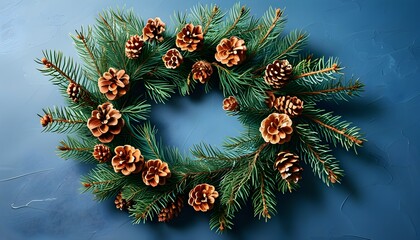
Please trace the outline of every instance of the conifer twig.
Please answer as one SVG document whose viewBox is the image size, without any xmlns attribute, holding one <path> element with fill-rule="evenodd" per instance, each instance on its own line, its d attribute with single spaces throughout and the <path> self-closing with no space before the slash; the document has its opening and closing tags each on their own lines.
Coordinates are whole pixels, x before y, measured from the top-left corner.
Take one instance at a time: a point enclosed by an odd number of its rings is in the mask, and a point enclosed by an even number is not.
<svg viewBox="0 0 420 240">
<path fill-rule="evenodd" d="M 294 79 L 298 79 L 301 78 L 318 74 L 323 73 L 329 72 L 333 72 L 337 71 L 337 70 L 339 67 L 337 63 L 334 63 L 331 67 L 322 69 L 317 71 L 307 72 L 309 73 L 304 73 L 300 75 L 294 77 Z"/>
<path fill-rule="evenodd" d="M 261 44 L 265 41 L 276 25 L 280 18 L 282 14 L 281 10 L 278 8 L 277 10 L 276 8 L 276 13 L 275 17 L 274 17 L 271 25 L 268 30 L 264 36 L 259 42 L 259 44 Z"/>
<path fill-rule="evenodd" d="M 207 32 L 214 17 L 217 13 L 219 10 L 220 9 L 216 6 L 215 5 L 210 16 L 203 31 L 203 35 L 205 35 Z"/>
<path fill-rule="evenodd" d="M 92 52 L 88 46 L 85 38 L 82 32 L 80 32 L 76 31 L 77 35 L 77 38 L 81 40 L 83 42 L 84 46 L 88 53 L 91 58 L 91 59 L 94 64 L 96 69 L 99 76 L 99 77 L 103 74 L 100 71 L 95 58 Z"/>
<path fill-rule="evenodd" d="M 235 20 L 231 27 L 226 31 L 224 35 L 226 35 L 235 28 L 238 23 L 240 20 L 242 16 L 245 11 L 245 7 L 243 5 L 241 9 L 241 10 L 238 16 Z"/>
<path fill-rule="evenodd" d="M 303 95 L 318 95 L 326 93 L 334 93 L 344 91 L 348 91 L 347 95 L 351 95 L 352 92 L 357 90 L 361 88 L 363 86 L 361 85 L 356 83 L 356 84 L 347 87 L 341 86 L 343 87 L 338 87 L 326 89 L 319 90 L 315 91 L 305 92 L 301 92 L 298 94 Z"/>
</svg>

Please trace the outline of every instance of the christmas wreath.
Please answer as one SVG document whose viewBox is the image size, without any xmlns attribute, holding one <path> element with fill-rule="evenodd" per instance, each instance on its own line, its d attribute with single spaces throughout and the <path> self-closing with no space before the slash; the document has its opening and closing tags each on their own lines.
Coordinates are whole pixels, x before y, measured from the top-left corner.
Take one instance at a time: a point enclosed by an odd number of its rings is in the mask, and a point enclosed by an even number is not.
<svg viewBox="0 0 420 240">
<path fill-rule="evenodd" d="M 58 51 L 45 51 L 37 62 L 42 65 L 40 71 L 51 79 L 65 97 L 68 106 L 43 109 L 40 121 L 45 131 L 71 134 L 58 145 L 58 155 L 65 159 L 74 159 L 98 165 L 82 178 L 83 190 L 92 192 L 100 200 L 115 198 L 116 208 L 128 210 L 135 223 L 157 218 L 161 222 L 168 222 L 178 215 L 184 205 L 190 205 L 196 211 L 211 212 L 210 228 L 219 231 L 232 228 L 234 216 L 251 198 L 255 216 L 269 219 L 276 211 L 276 192 L 286 193 L 298 189 L 304 167 L 310 170 L 328 185 L 340 182 L 343 173 L 330 147 L 341 146 L 348 150 L 362 145 L 364 140 L 359 128 L 319 106 L 320 101 L 346 101 L 360 93 L 364 84 L 357 80 L 343 78 L 341 66 L 336 58 L 317 58 L 302 52 L 308 36 L 300 30 L 282 34 L 285 23 L 282 10 L 270 8 L 260 19 L 252 16 L 249 8 L 236 4 L 227 13 L 214 6 L 197 6 L 188 13 L 176 13 L 173 18 L 174 30 L 170 30 L 159 17 L 142 21 L 130 10 L 108 10 L 99 15 L 93 27 L 82 28 L 71 38 L 82 61 L 81 66 Z M 182 96 L 189 95 L 197 86 L 208 91 L 217 86 L 226 98 L 221 105 L 228 115 L 237 117 L 245 129 L 239 136 L 228 138 L 221 149 L 204 143 L 198 144 L 191 149 L 192 157 L 184 156 L 174 147 L 165 146 L 158 140 L 156 127 L 148 120 L 151 109 L 150 101 L 165 104 L 176 91 Z"/>
</svg>

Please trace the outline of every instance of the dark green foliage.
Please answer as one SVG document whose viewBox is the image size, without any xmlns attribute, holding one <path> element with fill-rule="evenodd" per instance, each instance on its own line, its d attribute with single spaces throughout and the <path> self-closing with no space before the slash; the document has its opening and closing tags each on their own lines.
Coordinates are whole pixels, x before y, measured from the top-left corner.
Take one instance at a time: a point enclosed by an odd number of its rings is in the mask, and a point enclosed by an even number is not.
<svg viewBox="0 0 420 240">
<path fill-rule="evenodd" d="M 138 59 L 128 59 L 125 55 L 125 44 L 131 35 L 141 35 L 145 22 L 132 12 L 120 9 L 101 12 L 94 27 L 81 28 L 73 38 L 76 49 L 83 63 L 80 67 L 71 59 L 62 56 L 61 52 L 47 51 L 43 54 L 55 67 L 44 67 L 39 70 L 51 78 L 52 83 L 58 86 L 61 93 L 68 99 L 66 91 L 69 82 L 79 83 L 86 94 L 78 104 L 67 100 L 68 107 L 45 109 L 44 113 L 52 116 L 53 121 L 45 127 L 45 131 L 75 134 L 60 143 L 58 154 L 65 159 L 71 158 L 90 163 L 97 163 L 92 154 L 93 147 L 99 143 L 85 126 L 95 107 L 109 100 L 98 91 L 97 79 L 111 67 L 125 70 L 130 77 L 130 91 L 112 103 L 121 113 L 125 121 L 125 128 L 109 145 L 113 154 L 115 147 L 127 144 L 139 149 L 146 160 L 159 159 L 169 164 L 171 175 L 165 185 L 155 187 L 145 186 L 140 174 L 127 176 L 114 172 L 110 163 L 99 164 L 82 179 L 84 190 L 91 190 L 99 200 L 115 197 L 120 191 L 124 199 L 131 200 L 134 204 L 129 210 L 135 223 L 155 219 L 160 211 L 179 196 L 188 196 L 189 191 L 197 185 L 203 183 L 213 184 L 220 195 L 211 211 L 210 228 L 219 231 L 233 228 L 235 214 L 248 203 L 252 203 L 255 216 L 267 220 L 276 214 L 277 192 L 286 193 L 297 190 L 300 184 L 284 180 L 273 166 L 279 151 L 289 151 L 298 155 L 305 165 L 301 164 L 305 169 L 310 169 L 327 185 L 340 181 L 343 173 L 329 145 L 355 149 L 365 141 L 359 129 L 332 113 L 319 108 L 317 103 L 321 101 L 347 101 L 361 92 L 364 85 L 358 80 L 346 80 L 341 72 L 342 68 L 336 58 L 314 58 L 308 53 L 302 52 L 308 40 L 307 34 L 301 31 L 283 32 L 285 21 L 282 10 L 270 8 L 261 18 L 251 16 L 249 8 L 236 4 L 226 13 L 216 6 L 197 5 L 188 13 L 174 13 L 172 28 L 167 24 L 163 42 L 146 42 Z M 185 96 L 202 87 L 207 91 L 217 86 L 226 97 L 235 96 L 239 104 L 239 111 L 226 113 L 235 117 L 244 125 L 244 131 L 236 137 L 228 137 L 222 149 L 200 142 L 191 149 L 192 157 L 184 157 L 177 148 L 164 146 L 157 136 L 157 129 L 148 121 L 151 108 L 150 101 L 166 103 L 174 93 Z M 279 145 L 265 143 L 259 130 L 262 120 L 275 111 L 265 104 L 268 90 L 278 96 L 296 96 L 305 102 L 303 114 L 292 118 L 294 131 L 291 142 Z M 199 51 L 191 52 L 181 51 L 184 61 L 178 69 L 166 69 L 161 57 L 170 49 L 175 47 L 176 34 L 188 23 L 202 26 L 204 34 L 204 46 Z M 246 60 L 238 66 L 228 67 L 216 61 L 214 57 L 217 45 L 222 39 L 236 36 L 244 40 L 247 47 Z M 274 61 L 286 58 L 293 66 L 293 72 L 289 83 L 281 89 L 272 89 L 263 80 L 265 67 Z M 192 65 L 201 59 L 211 63 L 213 74 L 208 82 L 203 86 L 192 78 L 191 71 Z"/>
</svg>

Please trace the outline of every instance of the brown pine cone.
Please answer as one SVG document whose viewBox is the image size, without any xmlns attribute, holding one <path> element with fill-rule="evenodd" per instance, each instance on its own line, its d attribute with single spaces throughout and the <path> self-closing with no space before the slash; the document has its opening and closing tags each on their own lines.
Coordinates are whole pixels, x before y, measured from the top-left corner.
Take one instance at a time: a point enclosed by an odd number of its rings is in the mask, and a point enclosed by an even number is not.
<svg viewBox="0 0 420 240">
<path fill-rule="evenodd" d="M 197 61 L 192 67 L 193 80 L 198 80 L 198 81 L 203 84 L 207 82 L 210 78 L 213 72 L 213 70 L 211 64 L 205 61 Z"/>
<path fill-rule="evenodd" d="M 95 159 L 102 163 L 109 161 L 111 158 L 111 151 L 109 147 L 105 145 L 101 144 L 98 144 L 94 146 L 93 155 Z"/>
<path fill-rule="evenodd" d="M 209 210 L 214 206 L 215 200 L 219 195 L 214 186 L 204 183 L 205 184 L 200 184 L 194 187 L 189 193 L 189 197 L 188 204 L 192 206 L 193 207 L 195 211 L 200 211 L 205 212 Z"/>
<path fill-rule="evenodd" d="M 137 59 L 140 55 L 144 42 L 141 38 L 140 36 L 136 35 L 132 36 L 131 36 L 129 40 L 128 39 L 125 45 L 125 52 L 126 56 L 130 59 Z"/>
<path fill-rule="evenodd" d="M 72 82 L 68 85 L 68 87 L 66 91 L 70 99 L 74 102 L 78 102 L 79 98 L 79 96 L 81 88 L 79 84 Z"/>
<path fill-rule="evenodd" d="M 126 94 L 128 90 L 129 84 L 129 77 L 125 72 L 125 70 L 118 70 L 113 68 L 109 68 L 109 70 L 102 75 L 98 80 L 98 86 L 101 93 L 104 93 L 109 100 L 113 100 L 122 96 Z"/>
<path fill-rule="evenodd" d="M 301 114 L 303 110 L 303 101 L 298 98 L 295 96 L 292 97 L 288 96 L 281 96 L 276 99 L 274 106 L 278 112 L 288 114 L 286 115 L 293 116 L 297 116 Z"/>
<path fill-rule="evenodd" d="M 277 157 L 274 166 L 275 170 L 276 169 L 280 172 L 282 179 L 283 179 L 289 182 L 291 181 L 295 183 L 296 183 L 302 178 L 301 173 L 302 175 L 303 168 L 300 167 L 299 162 L 299 157 L 296 155 L 286 151 L 284 151 L 279 153 Z"/>
<path fill-rule="evenodd" d="M 235 97 L 233 96 L 229 96 L 229 97 L 224 99 L 223 102 L 223 109 L 226 111 L 237 111 L 239 107 L 239 105 Z"/>
<path fill-rule="evenodd" d="M 272 113 L 266 118 L 261 122 L 260 131 L 265 142 L 269 142 L 272 144 L 282 144 L 286 142 L 290 141 L 293 130 L 292 125 L 292 121 L 288 115 L 286 114 Z"/>
<path fill-rule="evenodd" d="M 164 40 L 162 35 L 165 30 L 165 28 L 166 24 L 158 17 L 154 18 L 156 19 L 148 19 L 146 26 L 143 28 L 142 33 L 143 33 L 142 37 L 144 41 L 150 41 L 155 40 L 161 42 Z"/>
<path fill-rule="evenodd" d="M 49 114 L 45 114 L 44 116 L 40 118 L 40 122 L 42 126 L 42 127 L 46 127 L 49 124 L 53 122 L 53 119 L 51 115 Z"/>
<path fill-rule="evenodd" d="M 132 201 L 128 201 L 122 197 L 122 193 L 120 192 L 116 197 L 114 201 L 116 208 L 122 210 L 127 210 L 131 205 L 132 207 Z"/>
<path fill-rule="evenodd" d="M 189 23 L 190 24 L 186 24 L 184 28 L 177 34 L 176 45 L 178 47 L 182 50 L 192 52 L 196 50 L 201 48 L 203 44 L 204 36 L 202 31 L 202 27 L 200 25 L 194 26 L 193 24 Z"/>
<path fill-rule="evenodd" d="M 175 69 L 181 65 L 183 61 L 183 58 L 181 54 L 177 49 L 173 48 L 173 49 L 168 50 L 164 56 L 163 55 L 162 59 L 166 67 L 167 68 L 171 69 Z"/>
<path fill-rule="evenodd" d="M 158 185 L 163 185 L 166 183 L 166 179 L 171 177 L 171 173 L 167 163 L 160 160 L 161 159 L 156 159 L 154 160 L 148 160 L 145 164 L 145 166 L 142 174 L 142 178 L 144 183 L 149 186 L 155 187 Z"/>
<path fill-rule="evenodd" d="M 161 222 L 168 222 L 174 218 L 178 216 L 181 211 L 183 207 L 183 200 L 181 197 L 177 197 L 177 198 L 175 201 L 168 204 L 167 207 L 163 208 L 158 215 L 158 221 Z"/>
<path fill-rule="evenodd" d="M 264 79 L 267 84 L 277 89 L 282 87 L 288 83 L 293 70 L 292 65 L 287 61 L 289 60 L 276 60 L 272 64 L 268 64 L 266 67 Z"/>
<path fill-rule="evenodd" d="M 233 36 L 229 38 L 231 39 L 225 39 L 227 38 L 222 39 L 220 43 L 218 44 L 216 48 L 217 52 L 215 55 L 215 59 L 223 64 L 225 64 L 229 67 L 231 67 L 235 65 L 237 65 L 244 61 L 246 57 L 246 53 L 247 47 L 246 49 L 245 41 L 234 36 Z"/>
<path fill-rule="evenodd" d="M 120 172 L 124 175 L 128 175 L 138 173 L 143 169 L 144 163 L 144 158 L 139 149 L 137 149 L 129 145 L 123 145 L 125 146 L 120 146 L 116 147 L 114 151 L 116 155 L 113 157 L 111 162 L 115 172 Z"/>
<path fill-rule="evenodd" d="M 266 104 L 268 108 L 271 108 L 269 109 L 273 108 L 276 100 L 276 97 L 273 92 L 269 91 L 267 93 L 267 97 L 265 101 Z"/>
<path fill-rule="evenodd" d="M 107 143 L 111 142 L 114 138 L 114 136 L 120 133 L 122 128 L 124 125 L 124 121 L 121 114 L 118 110 L 114 109 L 112 104 L 108 102 L 98 106 L 97 109 L 92 111 L 91 116 L 86 124 L 94 136 L 98 138 L 102 143 Z"/>
</svg>

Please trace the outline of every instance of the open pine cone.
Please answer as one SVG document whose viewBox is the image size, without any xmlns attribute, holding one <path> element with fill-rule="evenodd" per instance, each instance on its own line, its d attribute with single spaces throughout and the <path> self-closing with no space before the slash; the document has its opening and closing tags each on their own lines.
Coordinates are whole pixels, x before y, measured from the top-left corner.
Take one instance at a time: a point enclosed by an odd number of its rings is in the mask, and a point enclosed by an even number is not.
<svg viewBox="0 0 420 240">
<path fill-rule="evenodd" d="M 159 185 L 163 185 L 166 183 L 166 179 L 170 177 L 171 173 L 167 163 L 160 160 L 161 159 L 158 159 L 154 160 L 148 160 L 145 164 L 145 169 L 143 170 L 142 177 L 144 183 L 153 187 L 155 187 Z"/>
<path fill-rule="evenodd" d="M 193 24 L 189 23 L 190 24 L 186 24 L 184 28 L 177 34 L 176 45 L 178 47 L 182 50 L 192 52 L 202 47 L 203 43 L 204 37 L 202 30 L 202 28 L 200 25 L 194 26 Z"/>
<path fill-rule="evenodd" d="M 125 70 L 118 70 L 113 68 L 109 68 L 109 70 L 102 75 L 98 80 L 98 86 L 101 93 L 104 93 L 109 100 L 113 100 L 122 96 L 126 94 L 128 90 L 129 84 L 129 77 L 125 72 Z"/>
<path fill-rule="evenodd" d="M 162 58 L 163 61 L 166 67 L 167 68 L 171 69 L 175 69 L 180 66 L 183 61 L 183 58 L 180 52 L 175 48 L 168 50 L 166 53 Z"/>
<path fill-rule="evenodd" d="M 94 146 L 93 157 L 101 163 L 103 163 L 109 161 L 111 158 L 111 151 L 109 147 L 105 145 L 102 144 L 98 144 Z"/>
<path fill-rule="evenodd" d="M 180 212 L 183 207 L 183 200 L 181 197 L 177 197 L 175 201 L 168 204 L 167 207 L 163 208 L 158 215 L 158 221 L 161 222 L 168 222 L 179 215 Z"/>
<path fill-rule="evenodd" d="M 210 78 L 213 72 L 213 70 L 211 64 L 205 61 L 199 61 L 195 63 L 194 63 L 192 67 L 193 80 L 198 80 L 198 81 L 203 84 L 207 82 Z"/>
<path fill-rule="evenodd" d="M 275 170 L 276 169 L 280 172 L 282 179 L 283 179 L 289 182 L 291 181 L 295 183 L 296 183 L 302 178 L 302 174 L 303 168 L 300 167 L 299 162 L 299 157 L 296 155 L 289 152 L 284 151 L 279 153 L 277 157 L 274 166 Z"/>
<path fill-rule="evenodd" d="M 144 41 L 150 41 L 155 40 L 161 42 L 163 41 L 163 33 L 165 30 L 165 28 L 166 24 L 158 17 L 154 18 L 156 19 L 148 19 L 146 26 L 143 28 L 142 33 L 143 33 L 142 37 Z"/>
<path fill-rule="evenodd" d="M 274 106 L 278 112 L 288 114 L 286 115 L 293 116 L 297 116 L 301 114 L 303 110 L 303 101 L 298 98 L 295 96 L 292 97 L 288 96 L 281 96 L 276 99 Z"/>
<path fill-rule="evenodd" d="M 276 99 L 276 97 L 273 92 L 269 91 L 267 92 L 265 93 L 267 93 L 267 97 L 265 101 L 266 104 L 268 108 L 272 109 L 274 107 Z"/>
<path fill-rule="evenodd" d="M 121 114 L 118 110 L 114 109 L 111 103 L 108 102 L 98 106 L 97 109 L 92 111 L 91 116 L 88 120 L 87 125 L 92 134 L 99 139 L 102 143 L 107 143 L 111 142 L 114 138 L 114 136 L 120 133 L 122 128 L 124 125 L 124 121 Z"/>
<path fill-rule="evenodd" d="M 126 56 L 130 59 L 136 59 L 139 57 L 144 44 L 144 42 L 141 38 L 140 36 L 137 35 L 131 36 L 129 40 L 128 39 L 125 45 L 125 52 Z"/>
<path fill-rule="evenodd" d="M 129 145 L 123 145 L 125 146 L 120 146 L 116 147 L 114 151 L 116 155 L 113 157 L 111 162 L 115 172 L 120 172 L 124 175 L 128 175 L 138 173 L 143 169 L 144 163 L 144 158 L 139 149 L 137 149 Z"/>
<path fill-rule="evenodd" d="M 122 210 L 126 210 L 132 205 L 132 201 L 128 201 L 122 197 L 122 193 L 120 192 L 116 197 L 114 201 L 116 208 Z"/>
<path fill-rule="evenodd" d="M 192 206 L 193 207 L 195 211 L 200 211 L 205 212 L 209 210 L 214 206 L 215 200 L 219 195 L 217 191 L 215 191 L 215 187 L 212 185 L 204 183 L 205 184 L 200 184 L 194 187 L 189 193 L 189 197 L 188 204 Z"/>
<path fill-rule="evenodd" d="M 266 118 L 261 122 L 260 131 L 264 140 L 272 144 L 282 144 L 286 142 L 290 141 L 293 130 L 292 125 L 292 121 L 287 114 L 273 113 Z"/>
<path fill-rule="evenodd" d="M 226 111 L 237 111 L 239 107 L 239 105 L 235 97 L 233 96 L 229 96 L 229 97 L 224 99 L 223 102 L 223 109 Z"/>
<path fill-rule="evenodd" d="M 246 56 L 246 53 L 245 55 L 247 49 L 245 45 L 245 41 L 234 36 L 233 36 L 229 38 L 231 39 L 225 39 L 227 38 L 222 39 L 220 43 L 217 45 L 216 49 L 217 51 L 215 55 L 215 59 L 219 62 L 228 66 L 229 67 L 240 64 L 241 62 L 245 60 Z"/>
<path fill-rule="evenodd" d="M 81 92 L 81 88 L 79 84 L 72 82 L 68 85 L 68 86 L 66 91 L 70 99 L 74 102 L 78 102 L 80 93 Z"/>
<path fill-rule="evenodd" d="M 291 64 L 286 60 L 276 60 L 272 64 L 268 64 L 266 67 L 264 79 L 266 83 L 276 89 L 280 88 L 287 84 L 289 80 L 292 73 L 293 68 Z"/>
</svg>

